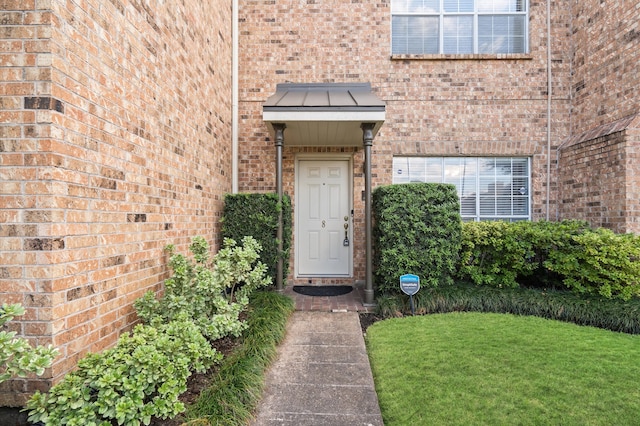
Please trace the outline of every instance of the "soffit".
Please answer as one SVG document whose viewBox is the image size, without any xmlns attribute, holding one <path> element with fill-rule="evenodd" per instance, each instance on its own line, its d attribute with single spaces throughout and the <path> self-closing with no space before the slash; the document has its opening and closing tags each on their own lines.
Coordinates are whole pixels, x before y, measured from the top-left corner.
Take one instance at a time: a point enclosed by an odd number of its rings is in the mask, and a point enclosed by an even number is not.
<svg viewBox="0 0 640 426">
<path fill-rule="evenodd" d="M 362 144 L 362 123 L 374 123 L 374 137 L 385 119 L 385 103 L 372 93 L 370 83 L 338 83 L 304 84 L 285 83 L 277 85 L 276 92 L 267 99 L 263 105 L 263 119 L 266 123 L 273 138 L 275 133 L 272 123 L 284 123 L 286 127 L 284 134 L 284 146 L 358 146 Z"/>
</svg>

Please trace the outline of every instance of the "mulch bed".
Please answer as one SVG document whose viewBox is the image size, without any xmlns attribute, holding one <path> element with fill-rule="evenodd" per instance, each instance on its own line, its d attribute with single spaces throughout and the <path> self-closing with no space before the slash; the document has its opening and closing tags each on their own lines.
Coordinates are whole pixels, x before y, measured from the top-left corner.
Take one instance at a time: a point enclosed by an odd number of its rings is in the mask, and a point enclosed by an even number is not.
<svg viewBox="0 0 640 426">
<path fill-rule="evenodd" d="M 360 313 L 359 316 L 361 327 L 363 334 L 367 334 L 366 333 L 367 328 L 376 322 L 381 320 L 384 319 L 380 316 L 376 314 L 372 313 Z"/>
</svg>

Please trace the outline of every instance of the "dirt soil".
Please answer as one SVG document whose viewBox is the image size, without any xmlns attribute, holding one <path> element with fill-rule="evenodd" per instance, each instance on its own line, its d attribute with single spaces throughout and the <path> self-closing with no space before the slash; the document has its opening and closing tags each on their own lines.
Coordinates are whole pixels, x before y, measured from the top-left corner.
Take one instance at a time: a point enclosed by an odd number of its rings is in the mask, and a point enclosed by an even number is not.
<svg viewBox="0 0 640 426">
<path fill-rule="evenodd" d="M 363 334 L 367 334 L 366 333 L 367 328 L 376 322 L 382 320 L 382 317 L 376 314 L 372 313 L 363 313 L 359 314 L 360 322 Z"/>
</svg>

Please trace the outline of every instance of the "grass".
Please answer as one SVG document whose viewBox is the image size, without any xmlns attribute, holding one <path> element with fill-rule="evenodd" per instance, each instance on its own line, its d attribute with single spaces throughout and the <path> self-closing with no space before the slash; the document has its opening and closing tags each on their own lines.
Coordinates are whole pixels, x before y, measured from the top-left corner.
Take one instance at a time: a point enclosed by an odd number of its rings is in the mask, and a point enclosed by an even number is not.
<svg viewBox="0 0 640 426">
<path fill-rule="evenodd" d="M 421 289 L 415 298 L 416 314 L 427 314 L 466 311 L 500 313 L 510 313 L 520 315 L 530 315 L 633 334 L 640 334 L 640 299 L 636 298 L 626 302 L 618 299 L 608 299 L 598 296 L 577 295 L 569 291 L 527 288 L 498 288 L 469 284 L 460 282 L 453 285 Z M 405 315 L 410 312 L 408 295 L 384 295 L 377 298 L 378 307 L 382 317 L 393 317 Z"/>
<path fill-rule="evenodd" d="M 247 319 L 248 327 L 243 337 L 242 343 L 231 355 L 224 359 L 215 379 L 200 395 L 197 401 L 188 407 L 184 417 L 190 420 L 189 424 L 201 426 L 210 425 L 245 425 L 261 397 L 264 381 L 264 372 L 275 357 L 277 346 L 284 336 L 287 321 L 294 308 L 293 299 L 274 292 L 265 291 L 255 293 L 252 298 L 250 311 Z"/>
<path fill-rule="evenodd" d="M 384 421 L 386 426 L 426 424 L 467 425 L 487 424 L 494 425 L 518 424 L 525 425 L 555 424 L 570 425 L 637 425 L 640 409 L 640 364 L 637 360 L 640 353 L 640 337 L 530 316 L 470 312 L 440 314 L 392 319 L 374 324 L 367 331 L 366 340 Z"/>
</svg>

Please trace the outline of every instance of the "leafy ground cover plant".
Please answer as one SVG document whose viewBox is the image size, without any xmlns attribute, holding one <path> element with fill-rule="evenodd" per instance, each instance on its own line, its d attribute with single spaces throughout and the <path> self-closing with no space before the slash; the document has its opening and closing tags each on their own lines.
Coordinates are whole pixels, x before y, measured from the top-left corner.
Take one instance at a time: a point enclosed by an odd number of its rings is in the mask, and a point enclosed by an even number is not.
<svg viewBox="0 0 640 426">
<path fill-rule="evenodd" d="M 264 276 L 265 267 L 258 261 L 260 246 L 254 239 L 246 236 L 241 247 L 231 240 L 226 240 L 223 247 L 210 262 L 208 245 L 202 237 L 195 237 L 190 247 L 194 260 L 177 253 L 170 247 L 170 264 L 175 274 L 167 281 L 165 296 L 158 300 L 153 293 L 148 293 L 134 304 L 145 323 L 135 327 L 132 333 L 122 335 L 115 347 L 99 354 L 91 354 L 79 362 L 77 371 L 69 374 L 47 394 L 36 393 L 28 403 L 29 420 L 50 425 L 148 425 L 153 417 L 165 419 L 184 412 L 185 406 L 177 397 L 186 390 L 186 379 L 194 372 L 202 372 L 222 359 L 210 342 L 229 335 L 237 336 L 247 327 L 239 318 L 240 312 L 247 307 L 251 291 L 270 283 L 270 279 Z"/>
<path fill-rule="evenodd" d="M 536 286 L 560 286 L 582 294 L 598 294 L 604 297 L 628 300 L 632 297 L 640 295 L 640 237 L 630 234 L 617 234 L 605 229 L 591 229 L 583 221 L 544 222 L 521 222 L 511 223 L 499 222 L 475 222 L 463 224 L 462 241 L 458 278 L 471 281 L 476 284 L 502 288 L 519 286 L 523 283 Z"/>
<path fill-rule="evenodd" d="M 115 347 L 98 354 L 90 354 L 79 362 L 77 370 L 69 374 L 47 394 L 37 392 L 28 402 L 29 422 L 42 422 L 47 425 L 84 426 L 138 425 L 150 423 L 152 416 L 167 418 L 184 411 L 184 406 L 177 398 L 186 388 L 186 380 L 193 371 L 203 371 L 221 359 L 198 329 L 191 321 L 181 318 L 159 326 L 138 325 L 131 334 L 123 334 Z"/>
<path fill-rule="evenodd" d="M 58 350 L 49 345 L 32 347 L 25 338 L 16 337 L 16 331 L 0 330 L 0 383 L 16 376 L 21 377 L 26 377 L 29 373 L 33 373 L 37 375 L 42 375 L 46 368 L 50 367 L 53 361 L 58 354 Z M 0 308 L 0 328 L 4 327 L 6 323 L 12 320 L 16 317 L 24 314 L 25 310 L 20 304 L 3 304 Z"/>
<path fill-rule="evenodd" d="M 271 284 L 271 278 L 265 275 L 267 268 L 259 259 L 260 245 L 253 237 L 248 236 L 243 238 L 241 247 L 232 239 L 224 239 L 224 246 L 211 260 L 209 254 L 209 245 L 203 237 L 195 237 L 190 247 L 193 257 L 193 261 L 183 254 L 175 253 L 173 245 L 166 248 L 171 253 L 169 264 L 174 272 L 173 277 L 165 281 L 165 292 L 163 298 L 157 300 L 154 292 L 148 292 L 135 302 L 136 311 L 146 324 L 157 325 L 168 322 L 181 315 L 185 315 L 193 321 L 208 339 L 215 340 L 227 335 L 238 336 L 247 325 L 238 320 L 239 315 L 249 302 L 249 295 L 256 289 Z"/>
</svg>

